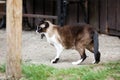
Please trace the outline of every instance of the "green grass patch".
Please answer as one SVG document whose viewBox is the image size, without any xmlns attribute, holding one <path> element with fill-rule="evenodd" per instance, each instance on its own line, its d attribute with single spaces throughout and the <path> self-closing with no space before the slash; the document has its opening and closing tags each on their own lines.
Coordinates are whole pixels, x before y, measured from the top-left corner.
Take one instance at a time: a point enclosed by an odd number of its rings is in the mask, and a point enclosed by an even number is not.
<svg viewBox="0 0 120 80">
<path fill-rule="evenodd" d="M 47 80 L 48 77 L 51 76 L 52 72 L 54 69 L 55 68 L 44 65 L 39 65 L 31 64 L 27 64 L 22 66 L 22 71 L 24 75 L 25 75 L 27 79 L 32 80 L 38 80 L 42 79 L 43 80 Z"/>
<path fill-rule="evenodd" d="M 5 64 L 1 65 L 0 66 L 0 72 L 3 73 L 5 72 Z"/>
<path fill-rule="evenodd" d="M 109 74 L 109 75 L 115 79 L 116 80 L 120 80 L 120 61 L 118 62 L 114 62 L 106 64 L 104 65 L 108 68 Z"/>
<path fill-rule="evenodd" d="M 109 78 L 113 78 L 115 80 L 120 80 L 120 63 L 119 61 L 117 62 L 113 62 L 105 64 L 91 65 L 81 66 L 77 68 L 73 68 L 61 69 L 54 68 L 46 65 L 38 65 L 27 63 L 22 65 L 22 72 L 25 77 L 21 80 L 108 80 Z M 5 72 L 5 66 L 0 66 L 0 72 Z"/>
</svg>

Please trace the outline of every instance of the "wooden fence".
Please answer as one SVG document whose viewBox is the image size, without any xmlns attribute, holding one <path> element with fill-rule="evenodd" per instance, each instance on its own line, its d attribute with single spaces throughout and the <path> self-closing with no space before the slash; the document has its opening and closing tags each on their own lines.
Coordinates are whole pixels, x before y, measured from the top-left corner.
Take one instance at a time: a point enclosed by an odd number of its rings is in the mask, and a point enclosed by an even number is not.
<svg viewBox="0 0 120 80">
<path fill-rule="evenodd" d="M 87 7 L 88 13 L 87 13 L 88 18 L 86 19 L 88 19 L 88 23 L 91 24 L 101 33 L 109 34 L 114 35 L 120 36 L 120 0 L 66 0 L 68 1 L 66 14 L 67 14 L 65 19 L 66 24 L 76 23 L 80 22 L 84 22 L 84 13 L 81 6 L 79 1 L 87 1 L 88 3 Z M 57 19 L 57 10 L 58 12 L 57 4 L 57 0 L 23 0 L 28 2 L 26 2 L 27 8 L 27 10 L 28 14 L 24 14 L 25 17 L 29 17 L 29 21 L 32 26 L 34 26 L 36 25 L 34 24 L 39 22 L 39 18 L 35 18 L 35 16 L 40 16 L 45 17 L 42 15 L 53 15 L 50 17 L 54 17 L 52 18 Z M 50 19 L 49 17 L 49 20 L 54 21 L 52 22 L 56 23 L 56 20 Z M 39 15 L 35 15 L 29 16 L 32 14 L 41 14 Z M 23 9 L 23 13 L 25 13 L 24 11 Z"/>
<path fill-rule="evenodd" d="M 89 24 L 91 24 L 101 33 L 109 34 L 114 35 L 120 36 L 120 0 L 87 0 L 88 2 L 88 20 Z M 55 15 L 57 14 L 56 1 L 54 0 L 35 0 L 34 4 L 33 6 L 29 6 L 33 3 L 28 2 L 27 5 L 27 7 L 31 7 L 32 8 L 28 9 L 28 12 L 33 13 L 33 11 L 34 11 L 35 14 L 46 14 Z M 68 2 L 67 9 L 66 24 L 76 23 L 80 22 L 84 22 L 84 14 L 82 9 L 78 1 L 81 1 L 79 0 L 67 0 Z M 36 19 L 35 21 L 37 24 L 38 20 L 38 19 Z M 34 10 L 30 10 L 33 9 L 34 9 Z"/>
</svg>

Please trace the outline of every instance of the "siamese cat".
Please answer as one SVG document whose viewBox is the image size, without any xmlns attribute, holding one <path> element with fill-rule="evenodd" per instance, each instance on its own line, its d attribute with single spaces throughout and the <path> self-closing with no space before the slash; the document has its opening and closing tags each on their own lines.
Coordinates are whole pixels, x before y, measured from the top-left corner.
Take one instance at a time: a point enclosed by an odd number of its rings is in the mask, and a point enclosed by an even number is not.
<svg viewBox="0 0 120 80">
<path fill-rule="evenodd" d="M 61 26 L 52 24 L 51 22 L 46 20 L 43 20 L 39 22 L 41 23 L 37 26 L 37 28 L 36 32 L 37 32 L 41 34 L 44 34 L 46 37 L 48 42 L 55 47 L 56 51 L 56 55 L 54 59 L 50 62 L 52 63 L 56 63 L 58 62 L 60 58 L 59 57 L 61 53 L 64 49 L 74 49 L 78 51 L 81 57 L 78 61 L 74 62 L 72 62 L 72 64 L 77 65 L 84 61 L 86 58 L 85 49 L 87 49 L 91 52 L 94 53 L 94 57 L 95 59 L 93 63 L 99 63 L 100 61 L 100 55 L 98 41 L 98 34 L 97 32 L 91 25 L 87 24 L 81 24 L 69 25 Z"/>
</svg>

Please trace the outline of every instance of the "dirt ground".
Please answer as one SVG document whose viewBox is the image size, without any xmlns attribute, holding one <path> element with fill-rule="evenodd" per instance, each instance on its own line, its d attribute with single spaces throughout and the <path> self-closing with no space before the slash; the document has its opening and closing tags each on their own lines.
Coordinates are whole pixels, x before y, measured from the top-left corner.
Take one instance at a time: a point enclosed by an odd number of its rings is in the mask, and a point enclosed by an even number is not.
<svg viewBox="0 0 120 80">
<path fill-rule="evenodd" d="M 80 65 L 74 65 L 70 64 L 74 61 L 77 61 L 80 57 L 77 51 L 73 50 L 64 50 L 61 55 L 60 60 L 57 64 L 51 64 L 50 62 L 54 57 L 56 55 L 56 51 L 54 47 L 53 47 L 47 43 L 46 38 L 42 39 L 41 40 L 41 36 L 34 31 L 23 31 L 22 36 L 22 60 L 26 62 L 29 62 L 37 64 L 44 64 L 52 66 L 59 68 L 76 67 L 76 66 L 87 65 L 91 65 L 93 60 L 94 60 L 93 54 L 86 50 L 87 56 L 88 56 L 86 60 Z M 120 60 L 120 39 L 118 37 L 110 36 L 102 34 L 100 35 L 99 36 L 99 41 L 101 56 L 101 62 L 99 63 L 105 63 L 107 62 Z M 5 60 L 7 51 L 6 46 L 7 48 L 6 41 L 6 32 L 3 28 L 1 31 L 0 29 L 0 64 L 5 63 Z"/>
</svg>

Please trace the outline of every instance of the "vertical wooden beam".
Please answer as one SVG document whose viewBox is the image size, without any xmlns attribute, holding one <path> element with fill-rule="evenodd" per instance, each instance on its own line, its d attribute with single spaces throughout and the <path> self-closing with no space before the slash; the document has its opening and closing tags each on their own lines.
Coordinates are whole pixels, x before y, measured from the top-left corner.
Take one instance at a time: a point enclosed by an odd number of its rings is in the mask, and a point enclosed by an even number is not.
<svg viewBox="0 0 120 80">
<path fill-rule="evenodd" d="M 108 23 L 108 33 L 110 29 L 115 30 L 116 28 L 116 19 L 117 15 L 116 17 L 117 10 L 116 12 L 117 8 L 117 0 L 112 1 L 114 0 L 108 0 L 108 4 L 107 2 L 108 5 L 108 9 L 107 7 L 108 10 L 107 9 L 108 12 L 107 17 L 108 15 L 108 21 L 107 19 Z M 111 5 L 112 5 L 112 6 L 111 7 Z"/>
<path fill-rule="evenodd" d="M 7 60 L 6 65 L 6 76 L 8 80 L 16 80 L 20 79 L 21 75 L 21 62 L 20 64 L 21 60 L 21 41 L 22 25 L 22 0 L 7 0 L 7 58 L 6 62 Z"/>
<path fill-rule="evenodd" d="M 117 27 L 116 25 L 117 31 L 119 31 L 120 31 L 120 0 L 117 0 L 117 16 L 116 14 L 117 18 L 117 23 L 116 21 L 117 25 L 116 23 Z M 119 32 L 119 33 L 120 33 L 120 32 Z"/>
<path fill-rule="evenodd" d="M 99 0 L 88 0 L 89 2 L 89 23 L 93 25 L 97 30 L 98 32 L 99 30 L 99 2 L 98 4 Z"/>
<path fill-rule="evenodd" d="M 108 28 L 107 15 L 108 17 L 107 5 L 108 7 L 107 0 L 100 0 L 100 14 L 99 12 L 100 16 L 100 24 L 99 22 L 100 26 L 100 32 L 103 33 L 107 33 L 108 32 L 107 28 Z"/>
<path fill-rule="evenodd" d="M 62 15 L 61 16 L 62 8 L 61 10 L 62 2 L 64 0 L 57 0 L 57 12 L 58 18 L 57 23 L 58 25 L 62 25 L 61 19 Z"/>
</svg>

